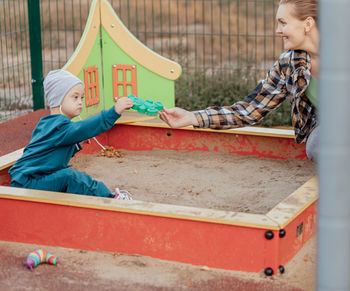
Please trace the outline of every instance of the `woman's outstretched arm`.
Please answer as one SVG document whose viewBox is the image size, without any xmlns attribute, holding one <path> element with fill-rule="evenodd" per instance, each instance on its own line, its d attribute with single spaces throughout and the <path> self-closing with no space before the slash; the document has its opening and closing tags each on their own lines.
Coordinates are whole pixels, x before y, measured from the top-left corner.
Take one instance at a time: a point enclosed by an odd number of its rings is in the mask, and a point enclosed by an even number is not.
<svg viewBox="0 0 350 291">
<path fill-rule="evenodd" d="M 290 62 L 290 52 L 282 55 L 269 72 L 265 80 L 261 81 L 251 94 L 247 96 L 244 100 L 237 102 L 230 106 L 226 106 L 210 107 L 206 109 L 192 112 L 179 108 L 165 109 L 160 115 L 161 119 L 167 123 L 173 128 L 177 128 L 191 125 L 197 127 L 203 128 L 224 129 L 253 125 L 259 122 L 269 113 L 279 107 L 281 103 L 285 100 L 288 94 L 286 87 L 285 72 L 282 72 L 282 68 L 286 68 Z"/>
</svg>

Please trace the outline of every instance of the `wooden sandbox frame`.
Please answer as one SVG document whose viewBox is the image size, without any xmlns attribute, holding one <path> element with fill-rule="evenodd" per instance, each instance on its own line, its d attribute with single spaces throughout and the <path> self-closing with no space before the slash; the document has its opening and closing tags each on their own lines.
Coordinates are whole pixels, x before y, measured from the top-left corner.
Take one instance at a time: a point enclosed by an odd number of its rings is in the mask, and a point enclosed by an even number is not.
<svg viewBox="0 0 350 291">
<path fill-rule="evenodd" d="M 315 233 L 316 202 L 318 197 L 317 180 L 315 176 L 264 215 L 234 212 L 155 203 L 139 201 L 124 201 L 54 192 L 24 189 L 0 186 L 0 240 L 88 250 L 135 254 L 214 268 L 252 272 L 264 271 L 268 275 L 284 272 L 284 267 Z M 99 141 L 119 149 L 139 151 L 157 149 L 196 151 L 211 151 L 278 159 L 305 159 L 305 146 L 296 144 L 291 130 L 281 129 L 265 129 L 254 127 L 239 129 L 217 131 L 208 129 L 196 129 L 190 128 L 172 129 L 156 120 L 152 121 L 120 124 L 98 137 Z M 21 156 L 21 149 L 0 158 L 0 185 L 9 185 L 8 169 Z M 99 151 L 99 147 L 94 142 L 86 146 L 82 152 L 87 154 Z"/>
</svg>

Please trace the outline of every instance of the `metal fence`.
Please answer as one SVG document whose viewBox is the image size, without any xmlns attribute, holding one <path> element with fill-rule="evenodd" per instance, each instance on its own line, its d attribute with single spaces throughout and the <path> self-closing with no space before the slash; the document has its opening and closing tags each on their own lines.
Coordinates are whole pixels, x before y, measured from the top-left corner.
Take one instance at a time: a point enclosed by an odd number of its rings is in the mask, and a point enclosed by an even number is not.
<svg viewBox="0 0 350 291">
<path fill-rule="evenodd" d="M 198 73 L 210 78 L 215 78 L 217 73 L 228 74 L 239 71 L 241 84 L 251 84 L 263 77 L 282 51 L 282 42 L 275 34 L 275 14 L 279 1 L 269 0 L 112 0 L 111 3 L 118 15 L 131 32 L 142 42 L 157 53 L 180 63 L 183 69 L 182 81 L 192 75 Z M 2 58 L 0 65 L 0 122 L 14 117 L 32 110 L 33 106 L 31 86 L 31 79 L 28 24 L 28 13 L 27 0 L 0 0 L 0 50 Z M 91 0 L 40 0 L 42 49 L 44 76 L 50 70 L 62 67 L 71 56 L 81 37 L 88 16 Z M 196 96 L 196 85 L 190 91 Z"/>
</svg>

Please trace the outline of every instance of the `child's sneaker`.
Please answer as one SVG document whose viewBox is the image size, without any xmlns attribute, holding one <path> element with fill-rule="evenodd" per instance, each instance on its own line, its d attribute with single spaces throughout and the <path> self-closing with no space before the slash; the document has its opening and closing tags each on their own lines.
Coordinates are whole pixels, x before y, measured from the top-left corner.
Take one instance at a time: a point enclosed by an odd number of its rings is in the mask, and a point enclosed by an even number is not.
<svg viewBox="0 0 350 291">
<path fill-rule="evenodd" d="M 130 193 L 126 190 L 121 190 L 118 188 L 116 188 L 115 191 L 115 195 L 114 199 L 127 200 L 133 200 Z"/>
</svg>

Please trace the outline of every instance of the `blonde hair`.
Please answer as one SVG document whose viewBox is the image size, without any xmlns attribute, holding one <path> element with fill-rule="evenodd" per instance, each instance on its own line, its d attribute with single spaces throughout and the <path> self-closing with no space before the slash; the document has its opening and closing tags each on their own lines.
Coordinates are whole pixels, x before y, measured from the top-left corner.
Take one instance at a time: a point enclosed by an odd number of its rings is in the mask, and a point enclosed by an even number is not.
<svg viewBox="0 0 350 291">
<path fill-rule="evenodd" d="M 294 8 L 293 15 L 300 20 L 305 20 L 309 17 L 312 17 L 315 21 L 317 25 L 318 21 L 318 0 L 280 0 L 280 5 L 283 4 L 290 4 L 294 5 Z"/>
</svg>

